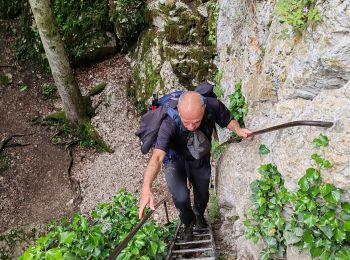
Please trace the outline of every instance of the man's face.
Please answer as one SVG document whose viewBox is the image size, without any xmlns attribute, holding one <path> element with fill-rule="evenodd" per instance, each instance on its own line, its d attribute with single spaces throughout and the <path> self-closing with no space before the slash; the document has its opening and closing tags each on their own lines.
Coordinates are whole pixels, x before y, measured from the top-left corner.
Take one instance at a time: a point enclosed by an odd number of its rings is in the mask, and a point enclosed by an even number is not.
<svg viewBox="0 0 350 260">
<path fill-rule="evenodd" d="M 186 129 L 192 132 L 196 130 L 200 125 L 203 117 L 204 111 L 204 109 L 197 109 L 197 110 L 190 112 L 183 112 L 179 111 L 179 113 L 181 120 L 183 124 Z"/>
</svg>

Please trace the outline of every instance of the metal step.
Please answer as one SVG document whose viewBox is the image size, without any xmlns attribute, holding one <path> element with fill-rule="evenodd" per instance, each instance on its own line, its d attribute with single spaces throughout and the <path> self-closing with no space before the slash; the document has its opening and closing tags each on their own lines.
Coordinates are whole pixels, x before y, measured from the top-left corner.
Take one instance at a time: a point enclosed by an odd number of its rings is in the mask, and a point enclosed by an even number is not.
<svg viewBox="0 0 350 260">
<path fill-rule="evenodd" d="M 196 244 L 211 243 L 211 240 L 209 239 L 205 240 L 199 240 L 195 241 L 181 242 L 175 242 L 175 246 L 189 245 Z"/>
<path fill-rule="evenodd" d="M 193 253 L 201 252 L 212 251 L 212 247 L 207 247 L 209 248 L 195 248 L 187 249 L 173 250 L 172 253 L 175 254 Z"/>
<path fill-rule="evenodd" d="M 208 223 L 208 228 L 198 228 L 194 227 L 193 232 L 193 241 L 185 241 L 181 240 L 183 236 L 182 232 L 185 230 L 179 224 L 176 229 L 175 238 L 169 249 L 168 254 L 166 258 L 168 260 L 188 259 L 197 260 L 216 260 L 216 249 L 210 222 L 209 215 L 210 214 L 206 214 L 206 218 Z"/>
</svg>

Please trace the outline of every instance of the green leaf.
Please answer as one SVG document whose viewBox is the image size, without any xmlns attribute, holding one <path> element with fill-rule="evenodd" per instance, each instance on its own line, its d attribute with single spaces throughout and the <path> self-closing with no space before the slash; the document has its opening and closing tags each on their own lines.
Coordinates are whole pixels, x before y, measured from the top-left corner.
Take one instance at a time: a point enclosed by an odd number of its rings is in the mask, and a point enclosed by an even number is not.
<svg viewBox="0 0 350 260">
<path fill-rule="evenodd" d="M 284 239 L 285 238 L 287 246 L 288 245 L 298 243 L 300 240 L 301 242 L 301 237 L 289 231 L 284 231 L 283 234 Z"/>
<path fill-rule="evenodd" d="M 319 137 L 314 139 L 312 142 L 312 143 L 315 147 L 319 147 L 323 146 L 324 147 L 328 146 L 329 141 L 327 136 L 322 134 L 322 132 Z"/>
<path fill-rule="evenodd" d="M 335 260 L 349 260 L 350 258 L 350 248 L 346 248 L 348 249 L 343 249 L 336 253 L 335 258 Z"/>
<path fill-rule="evenodd" d="M 342 193 L 343 192 L 339 189 L 335 189 L 337 190 L 334 190 L 329 194 L 324 197 L 325 200 L 329 203 L 333 204 L 337 204 L 339 201 L 341 197 Z"/>
<path fill-rule="evenodd" d="M 348 231 L 350 232 L 350 220 L 345 220 L 343 224 L 343 230 Z"/>
<path fill-rule="evenodd" d="M 320 256 L 322 253 L 323 252 L 322 249 L 314 246 L 312 246 L 310 250 L 311 256 L 314 258 Z"/>
<path fill-rule="evenodd" d="M 341 205 L 342 208 L 344 212 L 350 214 L 350 203 L 348 202 L 343 202 Z"/>
<path fill-rule="evenodd" d="M 299 183 L 298 181 L 299 187 L 300 187 L 302 191 L 307 191 L 309 188 L 309 184 L 306 176 L 302 176 L 304 177 L 300 178 Z"/>
<path fill-rule="evenodd" d="M 45 259 L 52 260 L 59 260 L 63 259 L 62 253 L 61 252 L 59 248 L 53 248 L 49 250 L 48 250 L 45 255 Z"/>
<path fill-rule="evenodd" d="M 30 247 L 17 259 L 20 260 L 30 260 L 34 259 L 34 255 L 32 251 L 32 247 Z"/>
<path fill-rule="evenodd" d="M 150 241 L 150 256 L 155 256 L 157 254 L 158 244 L 152 241 Z"/>
<path fill-rule="evenodd" d="M 259 146 L 259 154 L 261 155 L 265 155 L 269 153 L 270 153 L 270 151 L 267 147 L 266 145 L 262 144 Z"/>
<path fill-rule="evenodd" d="M 320 226 L 321 231 L 330 239 L 332 238 L 334 234 L 333 233 L 332 227 L 331 226 L 327 224 L 328 225 L 322 226 Z"/>
<path fill-rule="evenodd" d="M 346 237 L 346 233 L 342 231 L 343 230 L 337 228 L 335 231 L 335 238 L 338 243 L 341 243 Z"/>
<path fill-rule="evenodd" d="M 321 195 L 324 197 L 327 195 L 333 190 L 334 186 L 330 184 L 327 183 L 327 184 L 322 185 L 321 188 Z"/>
<path fill-rule="evenodd" d="M 330 258 L 330 253 L 326 251 L 323 251 L 323 252 L 319 258 L 319 260 L 329 260 Z"/>
<path fill-rule="evenodd" d="M 71 244 L 74 238 L 74 232 L 61 232 L 59 235 L 59 242 L 62 244 Z"/>
<path fill-rule="evenodd" d="M 317 223 L 318 219 L 317 217 L 310 213 L 306 213 L 304 216 L 304 222 L 309 228 L 314 226 Z"/>
<path fill-rule="evenodd" d="M 314 238 L 311 232 L 311 231 L 308 230 L 304 232 L 303 237 L 304 242 L 305 242 L 310 245 L 314 243 Z"/>
<path fill-rule="evenodd" d="M 306 170 L 306 174 L 305 174 L 307 179 L 310 180 L 315 180 L 319 179 L 320 175 L 320 172 L 317 170 L 313 168 L 309 168 Z"/>
<path fill-rule="evenodd" d="M 332 167 L 332 165 L 329 160 L 325 160 L 325 158 L 322 163 L 322 166 L 326 169 L 328 169 Z"/>
</svg>

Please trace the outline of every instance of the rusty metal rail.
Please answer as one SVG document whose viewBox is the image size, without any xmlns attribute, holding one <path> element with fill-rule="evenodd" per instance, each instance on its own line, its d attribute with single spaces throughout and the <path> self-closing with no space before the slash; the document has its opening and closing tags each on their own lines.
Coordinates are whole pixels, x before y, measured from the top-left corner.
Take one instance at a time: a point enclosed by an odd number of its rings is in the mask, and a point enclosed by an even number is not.
<svg viewBox="0 0 350 260">
<path fill-rule="evenodd" d="M 116 258 L 127 245 L 128 243 L 133 237 L 137 232 L 143 225 L 153 214 L 158 207 L 163 204 L 165 208 L 166 215 L 167 221 L 169 224 L 169 220 L 167 207 L 166 202 L 170 197 L 171 196 L 167 196 L 167 197 L 158 202 L 155 207 L 155 210 L 150 210 L 145 216 L 130 232 L 124 240 L 120 242 L 118 246 L 114 249 L 110 255 L 109 260 L 115 260 Z"/>
</svg>

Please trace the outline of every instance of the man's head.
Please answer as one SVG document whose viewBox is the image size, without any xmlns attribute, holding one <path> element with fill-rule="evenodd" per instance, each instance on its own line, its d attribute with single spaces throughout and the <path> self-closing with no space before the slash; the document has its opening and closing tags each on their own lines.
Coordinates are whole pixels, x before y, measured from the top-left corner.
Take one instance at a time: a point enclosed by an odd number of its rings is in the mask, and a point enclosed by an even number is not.
<svg viewBox="0 0 350 260">
<path fill-rule="evenodd" d="M 179 99 L 178 106 L 179 115 L 183 124 L 187 130 L 191 131 L 195 131 L 200 125 L 205 111 L 205 105 L 203 97 L 198 93 L 193 91 L 186 91 L 181 95 Z"/>
</svg>

